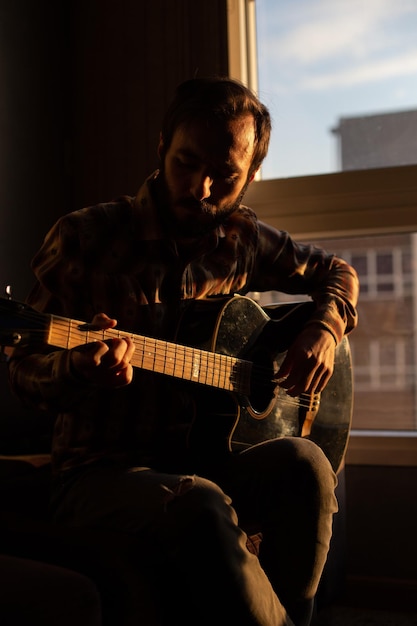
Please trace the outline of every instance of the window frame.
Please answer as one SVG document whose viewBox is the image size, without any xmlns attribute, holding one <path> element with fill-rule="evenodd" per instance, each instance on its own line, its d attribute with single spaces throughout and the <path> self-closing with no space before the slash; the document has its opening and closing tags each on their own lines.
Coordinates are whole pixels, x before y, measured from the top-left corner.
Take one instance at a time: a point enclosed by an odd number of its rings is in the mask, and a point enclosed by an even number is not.
<svg viewBox="0 0 417 626">
<path fill-rule="evenodd" d="M 301 240 L 410 232 L 417 232 L 417 165 L 345 172 L 293 178 L 253 181 L 243 201 L 255 210 L 259 218 L 277 228 L 289 231 L 294 238 Z M 417 466 L 417 431 L 372 431 L 352 430 L 346 457 L 346 464 Z"/>
<path fill-rule="evenodd" d="M 254 181 L 249 187 L 244 201 L 252 205 L 262 220 L 267 221 L 273 226 L 289 231 L 297 239 L 312 239 L 413 232 L 417 231 L 417 165 L 404 166 L 366 170 L 340 172 L 300 177 Z"/>
<path fill-rule="evenodd" d="M 252 181 L 243 201 L 255 210 L 259 218 L 276 228 L 289 231 L 294 238 L 301 240 L 399 233 L 417 233 L 417 165 L 403 166 L 331 173 L 310 176 Z M 417 462 L 417 431 L 372 431 L 352 430 L 346 457 L 346 464 L 416 466 Z M 254 18 L 255 0 L 227 0 L 228 10 L 228 20 L 230 76 L 242 80 L 257 92 L 257 76 L 253 68 L 256 57 L 256 31 Z"/>
</svg>

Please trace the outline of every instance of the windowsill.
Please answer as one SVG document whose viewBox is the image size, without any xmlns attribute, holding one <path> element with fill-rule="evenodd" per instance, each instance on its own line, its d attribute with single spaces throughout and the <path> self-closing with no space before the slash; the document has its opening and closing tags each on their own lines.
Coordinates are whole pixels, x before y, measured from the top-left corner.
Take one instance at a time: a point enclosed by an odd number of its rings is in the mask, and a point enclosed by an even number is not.
<svg viewBox="0 0 417 626">
<path fill-rule="evenodd" d="M 346 465 L 371 465 L 394 466 L 417 466 L 417 432 L 407 431 L 376 431 L 352 430 L 350 436 L 345 459 Z"/>
<path fill-rule="evenodd" d="M 256 211 L 259 218 L 278 228 L 289 231 L 294 238 L 311 240 L 323 237 L 350 236 L 382 233 L 413 232 L 417 229 L 417 165 L 343 172 L 305 177 L 256 181 L 250 185 L 245 196 L 245 203 Z"/>
</svg>

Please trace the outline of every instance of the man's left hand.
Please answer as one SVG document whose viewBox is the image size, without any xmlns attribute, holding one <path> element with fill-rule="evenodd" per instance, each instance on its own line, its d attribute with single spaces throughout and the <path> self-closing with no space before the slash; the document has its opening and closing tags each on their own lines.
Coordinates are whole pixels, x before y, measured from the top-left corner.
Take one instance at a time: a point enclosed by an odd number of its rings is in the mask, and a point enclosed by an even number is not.
<svg viewBox="0 0 417 626">
<path fill-rule="evenodd" d="M 319 326 L 309 325 L 302 330 L 288 350 L 286 355 L 275 377 L 279 385 L 286 390 L 290 396 L 298 396 L 302 393 L 319 393 L 324 389 L 333 372 L 336 343 L 333 335 L 327 330 Z"/>
</svg>

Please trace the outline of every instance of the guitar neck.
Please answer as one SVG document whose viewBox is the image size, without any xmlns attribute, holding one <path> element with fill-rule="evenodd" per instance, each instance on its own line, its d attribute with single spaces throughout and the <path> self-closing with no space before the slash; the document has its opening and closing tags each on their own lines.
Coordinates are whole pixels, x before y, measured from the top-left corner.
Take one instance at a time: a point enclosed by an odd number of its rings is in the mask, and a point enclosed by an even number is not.
<svg viewBox="0 0 417 626">
<path fill-rule="evenodd" d="M 135 343 L 135 350 L 131 362 L 134 367 L 201 384 L 237 393 L 241 395 L 249 395 L 252 363 L 234 357 L 140 335 L 133 334 L 115 329 L 97 330 L 92 330 L 82 322 L 51 315 L 47 336 L 47 342 L 51 345 L 62 348 L 69 349 L 95 341 L 104 341 L 114 338 L 128 337 Z"/>
</svg>

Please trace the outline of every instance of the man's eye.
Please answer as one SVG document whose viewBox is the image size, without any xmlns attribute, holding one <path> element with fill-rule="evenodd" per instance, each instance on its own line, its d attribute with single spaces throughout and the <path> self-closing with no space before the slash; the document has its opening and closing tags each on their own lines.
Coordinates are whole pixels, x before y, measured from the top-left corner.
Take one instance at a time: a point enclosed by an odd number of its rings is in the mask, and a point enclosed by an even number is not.
<svg viewBox="0 0 417 626">
<path fill-rule="evenodd" d="M 184 169 L 191 170 L 195 169 L 196 165 L 193 161 L 181 158 L 177 158 L 176 161 L 178 166 Z"/>
<path fill-rule="evenodd" d="M 236 184 L 238 181 L 238 176 L 236 175 L 232 175 L 228 176 L 224 176 L 223 178 L 223 182 L 226 184 L 231 186 Z"/>
</svg>

